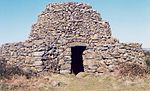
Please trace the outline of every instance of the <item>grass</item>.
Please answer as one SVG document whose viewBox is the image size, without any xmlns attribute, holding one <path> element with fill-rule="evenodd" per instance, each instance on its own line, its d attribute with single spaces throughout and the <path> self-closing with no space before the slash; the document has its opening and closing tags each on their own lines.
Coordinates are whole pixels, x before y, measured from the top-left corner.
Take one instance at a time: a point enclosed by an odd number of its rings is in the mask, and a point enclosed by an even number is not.
<svg viewBox="0 0 150 91">
<path fill-rule="evenodd" d="M 1 80 L 0 83 L 0 91 L 149 91 L 150 87 L 150 81 L 148 78 L 129 80 L 124 79 L 114 76 L 101 76 L 87 75 L 81 78 L 77 78 L 76 76 L 70 74 L 66 75 L 54 74 L 49 74 L 51 75 L 46 75 L 38 77 L 36 77 L 29 79 L 24 78 L 26 77 L 20 76 L 16 76 L 11 79 Z M 55 86 L 52 85 L 52 81 L 53 82 L 55 81 L 59 82 L 59 84 Z"/>
</svg>

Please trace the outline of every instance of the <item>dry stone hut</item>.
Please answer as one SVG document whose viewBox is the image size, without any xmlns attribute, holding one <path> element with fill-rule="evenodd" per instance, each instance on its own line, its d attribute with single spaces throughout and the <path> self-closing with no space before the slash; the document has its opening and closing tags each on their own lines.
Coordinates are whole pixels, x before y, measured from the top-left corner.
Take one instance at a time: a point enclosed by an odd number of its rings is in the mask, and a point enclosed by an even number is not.
<svg viewBox="0 0 150 91">
<path fill-rule="evenodd" d="M 13 43 L 8 43 L 1 46 L 0 51 L 0 55 L 7 60 L 7 65 L 15 65 L 21 68 L 26 71 L 30 70 L 36 72 L 41 72 L 45 71 L 61 73 L 72 73 L 76 74 L 83 71 L 93 73 L 97 73 L 112 72 L 120 64 L 126 62 L 130 63 L 134 63 L 145 66 L 144 58 L 144 54 L 140 44 L 136 43 L 124 44 L 126 43 L 120 43 L 117 39 L 113 38 L 111 33 L 111 29 L 108 22 L 104 21 L 101 17 L 100 13 L 93 10 L 92 7 L 86 4 L 71 2 L 67 3 L 53 3 L 46 6 L 46 8 L 38 17 L 37 23 L 32 26 L 32 30 L 27 40 L 23 42 Z"/>
</svg>

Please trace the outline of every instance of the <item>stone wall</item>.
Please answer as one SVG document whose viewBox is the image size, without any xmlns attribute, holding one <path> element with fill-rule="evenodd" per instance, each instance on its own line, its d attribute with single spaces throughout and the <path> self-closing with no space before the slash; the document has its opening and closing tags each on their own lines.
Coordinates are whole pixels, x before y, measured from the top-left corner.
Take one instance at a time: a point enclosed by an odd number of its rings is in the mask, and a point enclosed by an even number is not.
<svg viewBox="0 0 150 91">
<path fill-rule="evenodd" d="M 28 39 L 23 42 L 13 43 L 9 43 L 5 44 L 0 47 L 0 55 L 7 60 L 9 65 L 16 65 L 20 67 L 24 70 L 30 70 L 36 72 L 40 72 L 47 71 L 61 73 L 71 73 L 71 47 L 76 46 L 86 46 L 86 50 L 83 53 L 83 59 L 84 71 L 88 72 L 97 73 L 112 72 L 120 64 L 126 62 L 132 63 L 136 63 L 140 65 L 145 65 L 144 58 L 144 54 L 140 44 L 136 43 L 124 44 L 126 43 L 121 43 L 116 39 L 112 37 L 110 26 L 108 22 L 103 20 L 98 12 L 92 10 L 92 7 L 86 4 L 70 2 L 68 3 L 53 3 L 46 6 L 46 8 L 38 17 L 37 23 L 32 26 L 32 30 L 30 34 Z"/>
</svg>

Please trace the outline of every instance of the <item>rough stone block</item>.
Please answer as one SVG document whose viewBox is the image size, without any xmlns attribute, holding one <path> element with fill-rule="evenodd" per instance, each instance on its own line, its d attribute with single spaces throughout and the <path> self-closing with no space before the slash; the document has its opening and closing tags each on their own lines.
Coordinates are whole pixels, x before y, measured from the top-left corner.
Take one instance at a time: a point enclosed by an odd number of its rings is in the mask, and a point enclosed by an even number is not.
<svg viewBox="0 0 150 91">
<path fill-rule="evenodd" d="M 40 56 L 44 55 L 45 52 L 44 51 L 40 51 L 38 52 L 34 52 L 33 55 L 35 57 L 42 57 Z"/>
</svg>

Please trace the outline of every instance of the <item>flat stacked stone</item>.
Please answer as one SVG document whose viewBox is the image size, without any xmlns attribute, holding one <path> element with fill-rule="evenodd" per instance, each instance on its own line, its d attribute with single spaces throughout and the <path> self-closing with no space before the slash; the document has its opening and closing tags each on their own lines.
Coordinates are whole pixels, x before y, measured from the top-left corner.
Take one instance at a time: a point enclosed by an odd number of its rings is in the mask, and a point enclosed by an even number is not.
<svg viewBox="0 0 150 91">
<path fill-rule="evenodd" d="M 101 18 L 100 14 L 92 9 L 92 7 L 86 4 L 71 2 L 67 3 L 52 3 L 46 6 L 46 8 L 38 17 L 37 23 L 32 26 L 32 30 L 30 34 L 28 39 L 24 42 L 14 43 L 8 43 L 1 46 L 0 51 L 0 56 L 3 56 L 7 60 L 9 65 L 16 65 L 20 67 L 24 70 L 30 70 L 36 72 L 40 72 L 47 71 L 61 73 L 70 73 L 71 69 L 71 47 L 76 46 L 86 46 L 86 49 L 83 54 L 83 59 L 84 71 L 88 72 L 97 73 L 112 72 L 120 64 L 125 62 L 134 63 L 145 66 L 144 58 L 144 54 L 140 44 L 136 43 L 124 44 L 126 43 L 121 43 L 116 39 L 112 37 L 111 30 L 109 23 Z"/>
</svg>

